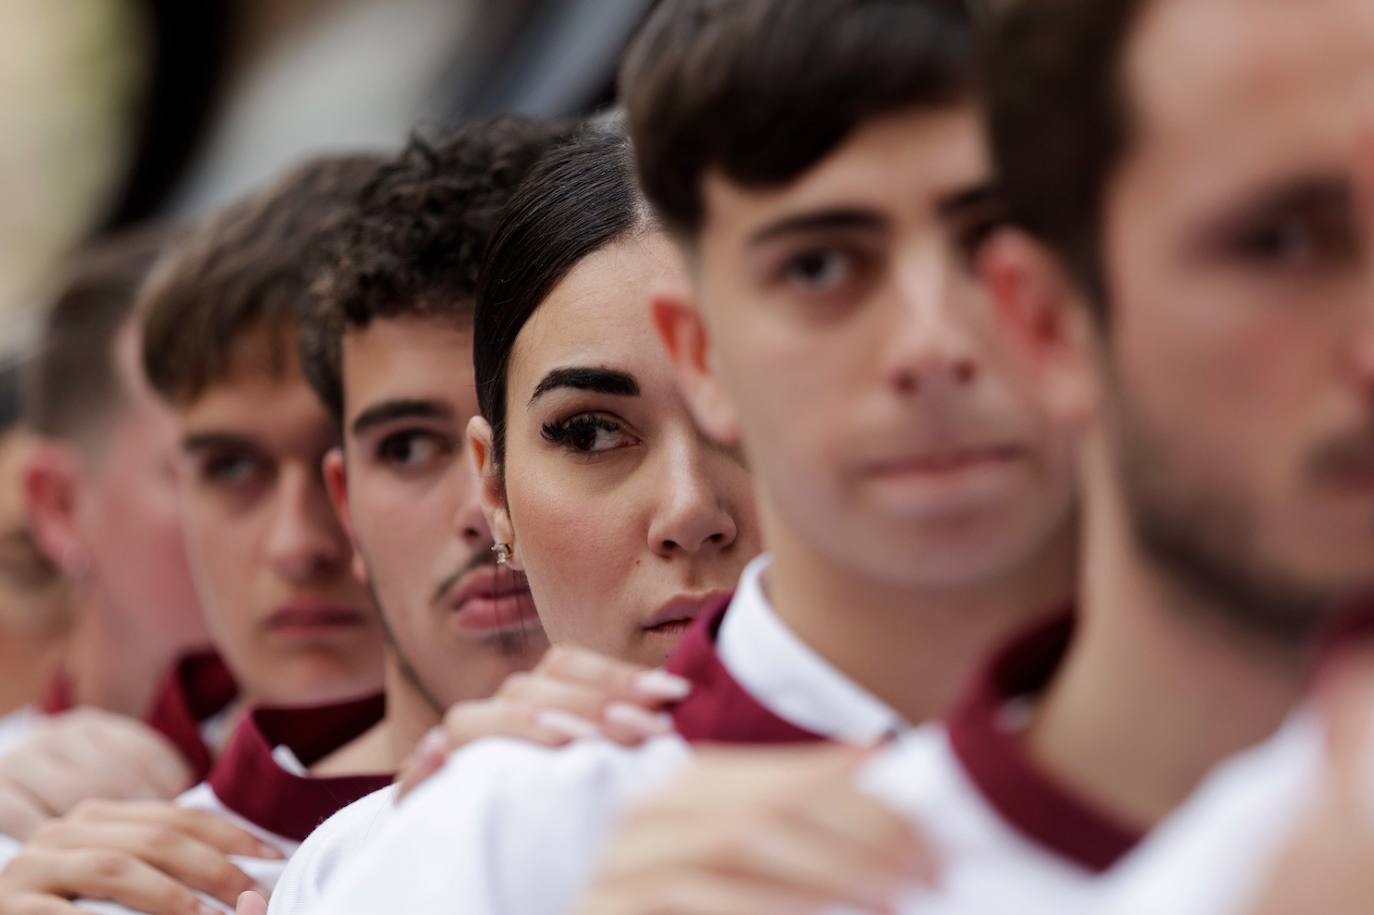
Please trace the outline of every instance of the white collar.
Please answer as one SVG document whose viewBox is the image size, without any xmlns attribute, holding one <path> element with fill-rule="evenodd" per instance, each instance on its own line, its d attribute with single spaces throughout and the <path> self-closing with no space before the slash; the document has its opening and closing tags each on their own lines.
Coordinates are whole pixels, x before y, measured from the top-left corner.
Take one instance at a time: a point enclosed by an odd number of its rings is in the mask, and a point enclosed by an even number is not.
<svg viewBox="0 0 1374 915">
<path fill-rule="evenodd" d="M 717 637 L 717 652 L 721 662 L 738 683 L 767 709 L 798 727 L 846 742 L 860 744 L 875 743 L 906 726 L 900 715 L 830 664 L 785 625 L 774 610 L 764 590 L 762 576 L 770 562 L 766 554 L 755 559 L 744 570 Z"/>
</svg>

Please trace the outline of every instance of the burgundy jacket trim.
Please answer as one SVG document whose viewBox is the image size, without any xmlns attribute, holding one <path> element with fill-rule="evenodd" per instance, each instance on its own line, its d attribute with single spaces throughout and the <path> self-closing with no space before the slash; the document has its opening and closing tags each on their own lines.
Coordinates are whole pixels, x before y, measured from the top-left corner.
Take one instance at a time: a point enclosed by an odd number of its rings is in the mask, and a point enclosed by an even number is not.
<svg viewBox="0 0 1374 915">
<path fill-rule="evenodd" d="M 207 780 L 215 795 L 228 809 L 269 832 L 298 842 L 304 840 L 319 824 L 344 807 L 393 782 L 390 774 L 317 777 L 293 775 L 280 767 L 271 754 L 276 747 L 286 745 L 307 768 L 367 731 L 381 720 L 385 709 L 384 696 L 377 695 L 334 705 L 303 708 L 261 708 L 253 710 L 236 729 L 226 749 Z"/>
<path fill-rule="evenodd" d="M 144 720 L 174 745 L 192 769 L 195 783 L 203 781 L 212 769 L 214 753 L 205 743 L 201 731 L 202 723 L 225 709 L 239 693 L 233 676 L 220 657 L 213 652 L 190 654 L 176 663 L 167 673 Z"/>
<path fill-rule="evenodd" d="M 723 665 L 716 650 L 716 639 L 732 598 L 725 597 L 702 613 L 691 625 L 666 664 L 667 670 L 692 681 L 693 692 L 671 711 L 678 733 L 689 742 L 768 744 L 807 743 L 823 741 L 827 738 L 785 720 L 766 708 L 740 685 Z"/>
<path fill-rule="evenodd" d="M 1073 631 L 1073 616 L 1067 613 L 1034 628 L 999 652 L 976 676 L 948 720 L 948 734 L 955 755 L 986 800 L 1014 828 L 1046 849 L 1097 874 L 1110 868 L 1140 841 L 1144 831 L 1127 825 L 1056 782 L 1030 758 L 1018 733 L 1003 719 L 1009 702 L 1038 694 L 1048 685 L 1067 651 Z"/>
</svg>

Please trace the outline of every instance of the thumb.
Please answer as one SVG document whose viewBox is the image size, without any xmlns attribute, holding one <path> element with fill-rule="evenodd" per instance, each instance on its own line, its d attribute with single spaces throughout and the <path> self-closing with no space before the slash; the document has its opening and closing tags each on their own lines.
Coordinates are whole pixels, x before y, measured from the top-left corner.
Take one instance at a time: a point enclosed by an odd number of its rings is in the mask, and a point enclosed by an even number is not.
<svg viewBox="0 0 1374 915">
<path fill-rule="evenodd" d="M 1352 797 L 1364 792 L 1374 776 L 1374 647 L 1361 647 L 1347 652 L 1337 661 L 1318 694 L 1318 705 L 1326 735 L 1328 777 L 1335 790 Z"/>
</svg>

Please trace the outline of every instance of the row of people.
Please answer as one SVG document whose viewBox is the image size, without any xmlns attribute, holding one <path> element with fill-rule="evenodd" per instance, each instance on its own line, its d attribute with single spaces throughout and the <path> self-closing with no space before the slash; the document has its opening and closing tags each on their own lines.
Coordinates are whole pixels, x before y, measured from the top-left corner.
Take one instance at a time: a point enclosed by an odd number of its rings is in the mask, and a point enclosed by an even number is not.
<svg viewBox="0 0 1374 915">
<path fill-rule="evenodd" d="M 624 116 L 563 125 L 500 117 L 388 156 L 332 156 L 310 163 L 173 240 L 139 290 L 127 354 L 176 427 L 180 511 L 200 603 L 217 652 L 179 664 L 148 717 L 202 783 L 174 804 L 47 802 L 0 877 L 15 912 L 214 910 L 254 887 L 286 913 L 903 911 L 909 913 L 1246 911 L 1365 911 L 1357 852 L 1371 845 L 1356 807 L 1368 689 L 1346 671 L 1374 580 L 1370 424 L 1374 311 L 1366 260 L 1374 168 L 1374 16 L 1361 0 L 1026 0 L 977 15 L 955 0 L 896 3 L 667 0 L 633 41 L 620 74 Z M 1337 780 L 1265 890 L 1265 866 L 1319 782 L 1321 718 L 1306 701 L 1321 669 L 1336 670 Z M 410 758 L 404 790 L 386 784 Z"/>
</svg>

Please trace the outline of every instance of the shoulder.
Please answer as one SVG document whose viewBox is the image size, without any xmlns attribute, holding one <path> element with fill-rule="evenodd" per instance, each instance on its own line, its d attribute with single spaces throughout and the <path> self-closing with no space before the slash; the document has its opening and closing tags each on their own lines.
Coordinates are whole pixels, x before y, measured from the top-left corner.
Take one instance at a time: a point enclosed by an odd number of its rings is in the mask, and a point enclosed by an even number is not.
<svg viewBox="0 0 1374 915">
<path fill-rule="evenodd" d="M 367 851 L 325 895 L 317 910 L 335 915 L 403 911 L 411 915 L 491 911 L 537 915 L 566 910 L 595 869 L 602 848 L 625 806 L 668 781 L 687 761 L 691 752 L 679 737 L 665 737 L 631 750 L 601 741 L 584 741 L 555 751 L 501 738 L 481 741 L 454 755 L 443 769 L 399 804 Z M 396 882 L 394 875 L 403 871 L 407 879 Z"/>
<path fill-rule="evenodd" d="M 679 769 L 691 755 L 686 743 L 676 736 L 658 738 L 634 749 L 599 740 L 580 741 L 564 748 L 550 749 L 520 741 L 497 739 L 482 740 L 454 755 L 437 774 L 400 805 L 402 810 L 440 812 L 452 798 L 467 797 L 488 806 L 536 806 L 546 811 L 551 803 L 572 806 L 600 803 L 653 790 Z M 553 797 L 550 788 L 560 789 Z"/>
<path fill-rule="evenodd" d="M 947 730 L 941 724 L 926 724 L 907 731 L 877 752 L 859 774 L 859 782 L 862 787 L 896 807 L 916 815 L 928 815 L 940 805 L 948 803 L 966 788 L 966 780 L 951 747 Z"/>
<path fill-rule="evenodd" d="M 353 857 L 366 848 L 380 831 L 394 809 L 397 789 L 394 785 L 373 793 L 343 808 L 318 827 L 306 840 L 292 857 L 273 893 L 270 912 L 288 915 L 310 912 L 330 884 Z"/>
<path fill-rule="evenodd" d="M 1181 915 L 1204 915 L 1232 911 L 1261 880 L 1283 837 L 1288 836 L 1320 779 L 1323 740 L 1319 723 L 1311 711 L 1299 711 L 1273 738 L 1223 764 L 1199 786 L 1190 799 L 1153 832 L 1147 841 L 1129 857 L 1104 881 L 1103 911 L 1121 915 L 1167 911 Z M 1196 879 L 1200 862 L 1206 862 L 1207 880 Z"/>
</svg>

